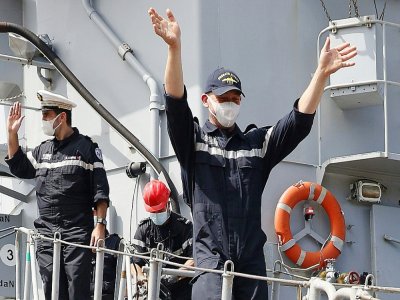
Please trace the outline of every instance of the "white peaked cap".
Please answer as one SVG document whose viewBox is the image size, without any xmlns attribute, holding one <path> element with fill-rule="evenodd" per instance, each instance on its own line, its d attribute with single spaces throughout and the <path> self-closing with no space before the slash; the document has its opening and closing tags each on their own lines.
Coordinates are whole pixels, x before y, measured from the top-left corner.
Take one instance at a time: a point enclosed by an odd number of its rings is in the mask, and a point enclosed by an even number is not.
<svg viewBox="0 0 400 300">
<path fill-rule="evenodd" d="M 72 108 L 76 107 L 76 104 L 67 98 L 61 95 L 57 94 L 47 91 L 43 90 L 39 90 L 37 93 L 37 97 L 41 103 L 42 111 L 45 110 L 57 109 L 72 110 Z"/>
</svg>

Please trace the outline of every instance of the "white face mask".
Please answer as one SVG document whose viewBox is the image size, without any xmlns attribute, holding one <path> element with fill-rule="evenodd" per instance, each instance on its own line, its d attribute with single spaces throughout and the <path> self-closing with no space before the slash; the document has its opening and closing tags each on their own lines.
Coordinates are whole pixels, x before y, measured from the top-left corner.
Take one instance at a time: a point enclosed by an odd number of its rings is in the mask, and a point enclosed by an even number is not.
<svg viewBox="0 0 400 300">
<path fill-rule="evenodd" d="M 220 125 L 221 125 L 226 128 L 228 128 L 234 125 L 239 114 L 240 108 L 240 106 L 233 102 L 227 102 L 219 103 L 211 98 L 212 97 L 207 96 L 210 104 L 209 109 L 210 113 L 216 118 Z M 214 111 L 214 113 L 210 108 L 211 105 Z"/>
<path fill-rule="evenodd" d="M 45 135 L 52 136 L 54 136 L 55 132 L 55 131 L 61 124 L 62 123 L 58 124 L 55 128 L 53 128 L 55 120 L 57 119 L 60 114 L 53 119 L 51 120 L 42 120 L 42 129 Z"/>
<path fill-rule="evenodd" d="M 168 220 L 169 216 L 170 215 L 168 210 L 164 211 L 166 212 L 156 213 L 150 213 L 150 218 L 154 224 L 159 226 L 162 225 Z"/>
</svg>

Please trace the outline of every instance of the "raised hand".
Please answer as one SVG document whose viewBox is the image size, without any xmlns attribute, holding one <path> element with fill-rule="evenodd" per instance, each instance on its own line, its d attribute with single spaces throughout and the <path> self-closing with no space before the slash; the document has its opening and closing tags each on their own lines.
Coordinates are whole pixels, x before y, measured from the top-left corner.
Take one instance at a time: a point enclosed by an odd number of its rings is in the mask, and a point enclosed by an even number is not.
<svg viewBox="0 0 400 300">
<path fill-rule="evenodd" d="M 167 19 L 165 19 L 158 14 L 154 8 L 150 8 L 148 11 L 151 21 L 153 25 L 154 32 L 162 38 L 169 46 L 173 47 L 180 46 L 180 41 L 181 33 L 179 25 L 176 20 L 171 10 L 169 9 L 166 10 Z"/>
<path fill-rule="evenodd" d="M 344 43 L 334 48 L 330 49 L 330 40 L 328 36 L 326 41 L 321 51 L 318 68 L 322 70 L 325 75 L 328 76 L 342 68 L 353 66 L 356 64 L 348 60 L 356 56 L 357 55 L 357 51 L 355 46 L 350 46 L 350 43 Z"/>
<path fill-rule="evenodd" d="M 7 125 L 8 133 L 11 134 L 17 134 L 18 131 L 24 118 L 25 117 L 21 115 L 21 105 L 19 102 L 15 102 L 11 108 L 10 109 L 7 121 Z"/>
</svg>

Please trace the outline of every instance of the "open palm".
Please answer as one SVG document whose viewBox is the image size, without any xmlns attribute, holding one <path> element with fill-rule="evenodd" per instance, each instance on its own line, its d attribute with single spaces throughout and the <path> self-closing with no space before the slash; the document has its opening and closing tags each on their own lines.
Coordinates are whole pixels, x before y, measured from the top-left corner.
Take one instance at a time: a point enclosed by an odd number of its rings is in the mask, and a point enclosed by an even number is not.
<svg viewBox="0 0 400 300">
<path fill-rule="evenodd" d="M 167 9 L 166 13 L 167 15 L 167 19 L 165 19 L 156 12 L 154 8 L 150 8 L 148 12 L 150 16 L 153 26 L 154 31 L 158 35 L 170 46 L 178 46 L 180 43 L 180 39 L 181 33 L 179 25 L 176 20 L 171 10 Z"/>
<path fill-rule="evenodd" d="M 329 75 L 333 73 L 342 68 L 353 66 L 356 63 L 347 61 L 357 55 L 356 47 L 352 46 L 348 43 L 344 43 L 334 48 L 330 49 L 330 41 L 329 37 L 328 37 L 321 52 L 320 57 L 320 66 L 322 70 L 324 70 L 325 74 Z"/>
<path fill-rule="evenodd" d="M 18 102 L 17 102 L 13 104 L 13 105 L 10 109 L 7 121 L 7 128 L 9 133 L 17 133 L 21 125 L 24 116 L 21 115 L 21 104 Z"/>
</svg>

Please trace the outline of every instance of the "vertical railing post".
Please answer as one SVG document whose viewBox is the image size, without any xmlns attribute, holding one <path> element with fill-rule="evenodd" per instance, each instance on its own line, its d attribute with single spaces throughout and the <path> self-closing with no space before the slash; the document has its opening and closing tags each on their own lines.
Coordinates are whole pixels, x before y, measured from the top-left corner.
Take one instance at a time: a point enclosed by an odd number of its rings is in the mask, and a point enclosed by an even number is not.
<svg viewBox="0 0 400 300">
<path fill-rule="evenodd" d="M 16 268 L 16 300 L 21 300 L 21 281 L 20 283 L 21 277 L 20 275 L 21 271 L 20 250 L 19 237 L 20 234 L 18 230 L 16 230 L 15 243 L 15 248 Z"/>
<path fill-rule="evenodd" d="M 157 249 L 152 248 L 150 254 L 150 260 L 149 264 L 150 266 L 149 270 L 148 287 L 148 300 L 157 300 L 159 296 L 160 288 L 161 267 L 161 263 L 157 260 L 160 256 L 160 251 Z"/>
<path fill-rule="evenodd" d="M 234 276 L 230 273 L 235 271 L 234 270 L 234 265 L 232 261 L 231 260 L 227 260 L 224 265 L 224 272 L 222 275 L 223 279 L 222 282 L 222 291 L 221 300 L 231 300 L 232 296 L 232 292 L 233 282 Z"/>
<path fill-rule="evenodd" d="M 58 300 L 59 298 L 59 289 L 60 267 L 61 245 L 61 236 L 59 232 L 55 232 L 54 234 L 53 245 L 54 245 L 53 250 L 53 264 L 52 281 L 52 285 L 51 300 Z"/>
<path fill-rule="evenodd" d="M 132 278 L 130 264 L 130 258 L 131 257 L 127 256 L 125 261 L 126 269 L 126 275 L 127 289 L 128 299 L 132 299 Z"/>
<path fill-rule="evenodd" d="M 121 273 L 120 277 L 119 288 L 118 296 L 118 300 L 123 300 L 124 298 L 125 287 L 126 281 L 126 264 L 125 262 L 127 258 L 128 257 L 124 255 L 122 259 Z M 129 260 L 129 257 L 128 258 Z"/>
<path fill-rule="evenodd" d="M 279 300 L 280 283 L 275 281 L 273 281 L 271 285 L 271 299 L 274 300 Z M 276 278 L 280 278 L 280 274 L 282 265 L 280 261 L 278 259 L 274 264 L 273 277 Z M 279 265 L 279 270 L 277 269 L 277 265 Z"/>
<path fill-rule="evenodd" d="M 31 265 L 30 260 L 31 262 L 30 249 L 30 238 L 31 236 L 30 231 L 27 235 L 26 246 L 26 253 L 25 270 L 24 289 L 24 300 L 30 300 L 30 296 L 31 276 Z"/>
<path fill-rule="evenodd" d="M 94 296 L 94 300 L 101 300 L 102 296 L 103 277 L 104 263 L 104 250 L 100 248 L 104 248 L 104 240 L 100 238 L 97 242 L 96 249 L 96 255 L 95 276 Z"/>
<path fill-rule="evenodd" d="M 31 274 L 32 280 L 33 298 L 34 300 L 38 300 L 39 299 L 38 292 L 37 271 L 36 258 L 35 245 L 35 241 L 33 235 L 31 235 L 30 238 L 30 244 L 31 264 Z"/>
<path fill-rule="evenodd" d="M 114 295 L 113 299 L 115 300 L 119 300 L 120 283 L 122 279 L 122 263 L 124 263 L 123 259 L 124 255 L 118 254 L 117 257 L 116 276 L 115 284 L 114 289 Z M 118 251 L 120 252 L 124 252 L 124 240 L 122 239 L 119 244 Z M 117 292 L 118 290 L 118 294 Z"/>
</svg>

